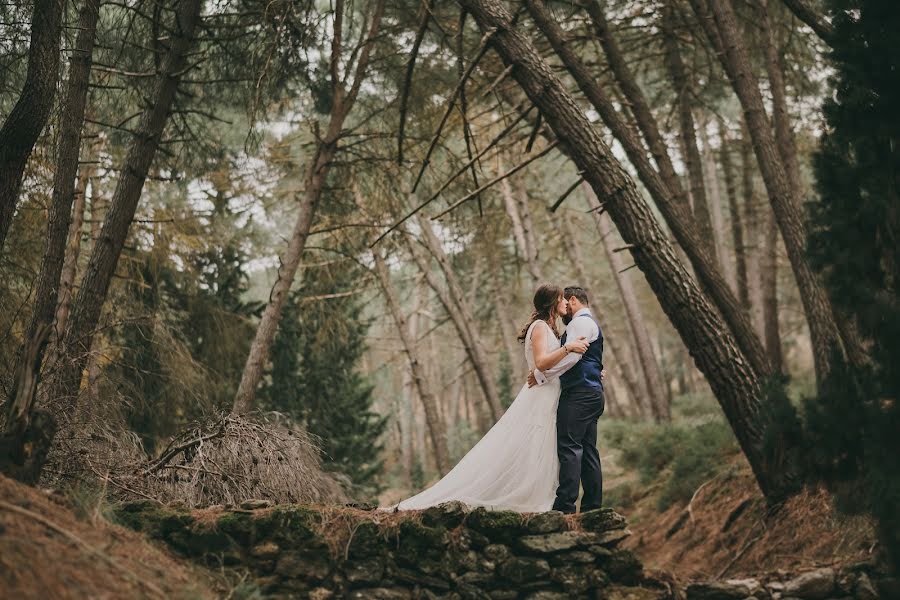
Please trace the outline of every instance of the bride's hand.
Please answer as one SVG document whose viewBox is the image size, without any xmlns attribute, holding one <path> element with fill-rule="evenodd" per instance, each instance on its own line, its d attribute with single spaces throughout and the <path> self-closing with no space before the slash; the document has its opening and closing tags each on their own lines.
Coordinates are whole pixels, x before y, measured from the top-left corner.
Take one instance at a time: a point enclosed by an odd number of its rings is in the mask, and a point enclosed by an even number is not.
<svg viewBox="0 0 900 600">
<path fill-rule="evenodd" d="M 583 354 L 588 348 L 589 344 L 586 340 L 586 337 L 582 336 L 573 342 L 569 342 L 565 345 L 569 352 L 574 352 L 579 354 Z"/>
</svg>

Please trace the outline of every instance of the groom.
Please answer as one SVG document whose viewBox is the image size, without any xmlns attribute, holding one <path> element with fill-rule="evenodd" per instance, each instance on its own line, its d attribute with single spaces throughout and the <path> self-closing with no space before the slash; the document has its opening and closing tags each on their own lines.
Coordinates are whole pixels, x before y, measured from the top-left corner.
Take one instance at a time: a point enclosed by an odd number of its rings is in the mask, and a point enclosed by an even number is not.
<svg viewBox="0 0 900 600">
<path fill-rule="evenodd" d="M 590 311 L 588 295 L 582 287 L 566 287 L 563 294 L 568 303 L 567 314 L 562 316 L 567 328 L 561 339 L 562 346 L 570 339 L 586 338 L 590 345 L 584 354 L 570 353 L 554 366 L 543 372 L 535 369 L 529 377 L 529 386 L 540 385 L 559 374 L 561 391 L 557 412 L 557 451 L 560 464 L 559 483 L 553 508 L 564 513 L 575 513 L 580 481 L 584 489 L 581 505 L 581 512 L 600 508 L 602 499 L 602 473 L 597 445 L 597 422 L 605 407 L 602 380 L 603 337 L 599 324 Z"/>
</svg>

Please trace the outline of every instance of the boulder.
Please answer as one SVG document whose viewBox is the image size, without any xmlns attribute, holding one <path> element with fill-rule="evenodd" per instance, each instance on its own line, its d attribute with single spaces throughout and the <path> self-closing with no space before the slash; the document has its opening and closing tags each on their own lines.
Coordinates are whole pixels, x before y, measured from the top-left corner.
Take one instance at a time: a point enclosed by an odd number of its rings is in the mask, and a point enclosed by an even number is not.
<svg viewBox="0 0 900 600">
<path fill-rule="evenodd" d="M 485 546 L 482 552 L 485 558 L 497 564 L 502 563 L 509 559 L 512 555 L 512 553 L 506 545 L 498 544 L 490 544 L 492 545 Z"/>
<path fill-rule="evenodd" d="M 835 586 L 835 572 L 830 567 L 804 573 L 785 583 L 783 591 L 783 597 L 795 597 L 807 600 L 822 600 L 828 598 L 834 590 Z"/>
</svg>

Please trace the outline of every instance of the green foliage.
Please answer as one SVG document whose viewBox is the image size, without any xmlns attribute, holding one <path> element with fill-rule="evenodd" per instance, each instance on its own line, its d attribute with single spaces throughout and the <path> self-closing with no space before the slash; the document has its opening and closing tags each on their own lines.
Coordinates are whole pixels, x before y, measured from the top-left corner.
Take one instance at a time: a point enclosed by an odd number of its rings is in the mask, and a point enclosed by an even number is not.
<svg viewBox="0 0 900 600">
<path fill-rule="evenodd" d="M 611 445 L 620 448 L 622 465 L 638 472 L 641 487 L 656 484 L 661 486 L 658 498 L 659 509 L 663 510 L 676 503 L 688 501 L 696 489 L 706 481 L 722 472 L 727 466 L 728 458 L 738 453 L 737 443 L 729 426 L 722 418 L 715 418 L 696 424 L 671 424 L 631 423 L 624 421 L 617 421 L 605 431 L 604 437 Z M 611 493 L 605 502 L 609 505 L 613 502 L 626 503 L 632 492 L 627 489 Z"/>
<path fill-rule="evenodd" d="M 382 470 L 380 438 L 388 420 L 372 411 L 372 386 L 357 370 L 358 362 L 366 350 L 365 337 L 370 323 L 362 317 L 362 303 L 355 294 L 359 269 L 342 264 L 308 268 L 303 274 L 302 285 L 290 296 L 271 353 L 272 365 L 267 383 L 261 391 L 260 400 L 266 408 L 283 412 L 304 424 L 309 432 L 321 438 L 325 458 L 324 467 L 347 475 L 360 495 L 373 496 L 380 490 L 378 478 Z"/>
<path fill-rule="evenodd" d="M 810 240 L 810 255 L 827 282 L 841 318 L 854 320 L 871 344 L 872 365 L 860 368 L 838 365 L 820 387 L 820 396 L 806 403 L 806 416 L 810 439 L 809 456 L 812 467 L 837 493 L 838 503 L 845 511 L 870 513 L 878 519 L 882 544 L 895 568 L 900 567 L 900 411 L 896 398 L 900 383 L 900 303 L 896 282 L 900 281 L 900 196 L 897 175 L 900 164 L 900 123 L 896 108 L 900 103 L 900 47 L 896 42 L 896 33 L 900 28 L 900 4 L 890 0 L 832 0 L 830 4 L 835 33 L 831 58 L 836 73 L 831 81 L 834 90 L 823 106 L 828 128 L 813 161 L 821 202 L 812 207 L 813 231 Z"/>
</svg>

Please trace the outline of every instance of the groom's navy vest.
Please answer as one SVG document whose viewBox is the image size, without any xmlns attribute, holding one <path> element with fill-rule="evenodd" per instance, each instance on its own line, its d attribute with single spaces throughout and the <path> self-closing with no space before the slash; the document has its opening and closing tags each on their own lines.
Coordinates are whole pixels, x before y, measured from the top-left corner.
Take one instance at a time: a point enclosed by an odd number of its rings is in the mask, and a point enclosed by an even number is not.
<svg viewBox="0 0 900 600">
<path fill-rule="evenodd" d="M 560 376 L 561 388 L 562 392 L 568 389 L 576 387 L 588 387 L 603 390 L 601 379 L 603 344 L 603 335 L 599 323 L 590 314 L 584 313 L 573 318 L 591 318 L 597 326 L 599 334 L 597 339 L 590 343 L 587 350 L 576 364 Z M 566 344 L 566 332 L 561 339 L 561 345 Z"/>
</svg>

